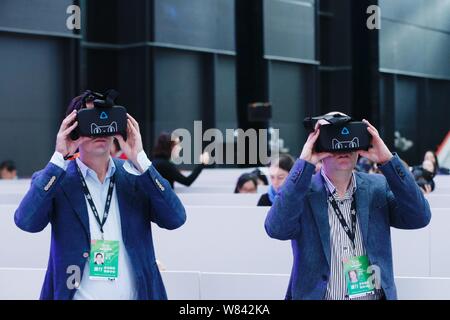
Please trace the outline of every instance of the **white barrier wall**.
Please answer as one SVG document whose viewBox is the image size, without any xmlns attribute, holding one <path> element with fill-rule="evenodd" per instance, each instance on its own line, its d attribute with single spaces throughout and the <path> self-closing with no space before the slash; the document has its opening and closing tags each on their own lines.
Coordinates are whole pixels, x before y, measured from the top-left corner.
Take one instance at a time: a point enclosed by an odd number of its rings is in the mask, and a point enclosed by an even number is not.
<svg viewBox="0 0 450 320">
<path fill-rule="evenodd" d="M 201 298 L 204 300 L 284 300 L 288 286 L 289 278 L 289 274 L 235 274 L 213 273 L 201 273 Z"/>
<path fill-rule="evenodd" d="M 450 277 L 450 209 L 434 209 L 432 211 L 433 215 L 429 227 L 431 231 L 430 236 L 430 244 L 429 248 L 430 256 L 430 274 L 435 277 Z"/>
<path fill-rule="evenodd" d="M 187 223 L 181 228 L 171 231 L 155 228 L 153 232 L 155 241 L 156 254 L 158 258 L 168 270 L 197 270 L 205 272 L 254 273 L 289 273 L 292 263 L 292 256 L 290 242 L 270 239 L 265 232 L 264 223 L 268 210 L 264 207 L 223 207 L 187 206 Z"/>
<path fill-rule="evenodd" d="M 430 194 L 431 195 L 427 195 L 426 198 L 428 201 L 431 208 L 447 208 L 448 210 L 449 215 L 450 213 L 450 194 L 446 195 Z"/>
<path fill-rule="evenodd" d="M 229 194 L 217 193 L 207 194 L 187 193 L 189 194 L 180 193 L 178 195 L 184 206 L 236 206 L 240 207 L 245 206 L 256 206 L 262 194 Z M 267 207 L 267 212 L 269 209 Z"/>
<path fill-rule="evenodd" d="M 292 253 L 289 241 L 280 241 L 269 238 L 264 231 L 264 221 L 268 208 L 260 207 L 223 207 L 187 206 L 188 220 L 182 228 L 170 231 L 160 229 L 156 226 L 153 227 L 155 245 L 157 257 L 168 270 L 188 270 L 208 272 L 288 274 L 292 263 Z M 421 276 L 450 277 L 450 245 L 450 216 L 447 209 L 433 209 L 433 220 L 428 227 L 418 230 L 404 230 L 392 229 L 392 236 L 394 271 L 397 276 Z M 14 206 L 0 206 L 0 267 L 46 268 L 50 244 L 50 226 L 42 232 L 35 234 L 26 233 L 16 227 L 13 220 Z"/>
<path fill-rule="evenodd" d="M 50 225 L 45 228 L 43 232 L 32 234 L 21 230 L 14 224 L 14 213 L 18 205 L 0 205 L 0 267 L 39 268 L 45 268 L 47 265 L 50 248 Z"/>
<path fill-rule="evenodd" d="M 189 194 L 193 193 L 200 194 L 234 194 L 235 184 L 228 184 L 222 185 L 214 184 L 212 185 L 193 185 L 189 187 L 183 186 L 179 186 L 175 185 L 174 189 L 177 194 Z M 260 194 L 266 193 L 268 189 L 268 186 L 259 185 L 257 189 L 257 193 Z"/>
<path fill-rule="evenodd" d="M 285 296 L 290 275 L 264 274 L 237 274 L 215 273 L 185 272 L 171 272 L 163 271 L 162 276 L 169 300 L 274 300 L 283 300 Z M 0 300 L 35 300 L 39 298 L 41 288 L 45 273 L 45 269 L 10 269 L 0 268 Z M 396 277 L 395 279 L 399 300 L 450 300 L 450 278 L 416 277 Z"/>
</svg>

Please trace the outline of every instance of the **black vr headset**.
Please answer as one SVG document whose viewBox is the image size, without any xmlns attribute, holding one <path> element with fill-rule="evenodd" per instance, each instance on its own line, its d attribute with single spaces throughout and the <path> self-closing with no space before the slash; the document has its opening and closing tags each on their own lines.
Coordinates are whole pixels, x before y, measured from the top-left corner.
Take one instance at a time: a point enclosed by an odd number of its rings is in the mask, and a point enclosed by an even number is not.
<svg viewBox="0 0 450 320">
<path fill-rule="evenodd" d="M 112 136 L 119 134 L 126 140 L 127 136 L 127 110 L 122 106 L 115 105 L 115 100 L 119 94 L 116 90 L 108 90 L 105 94 L 101 94 L 88 90 L 83 94 L 81 102 L 83 107 L 78 111 L 77 116 L 78 125 L 71 133 L 71 139 L 76 140 L 81 136 L 93 137 Z M 91 102 L 94 104 L 94 108 L 87 109 L 86 105 Z"/>
<path fill-rule="evenodd" d="M 325 120 L 330 124 L 322 124 L 320 128 L 320 134 L 314 148 L 316 152 L 349 152 L 359 150 L 368 150 L 371 146 L 371 136 L 367 130 L 368 126 L 364 123 L 359 121 L 354 121 L 351 117 L 340 114 L 335 114 L 333 115 L 329 115 L 314 117 L 309 117 L 304 119 L 304 127 L 310 132 L 314 131 L 316 124 L 319 120 Z"/>
</svg>

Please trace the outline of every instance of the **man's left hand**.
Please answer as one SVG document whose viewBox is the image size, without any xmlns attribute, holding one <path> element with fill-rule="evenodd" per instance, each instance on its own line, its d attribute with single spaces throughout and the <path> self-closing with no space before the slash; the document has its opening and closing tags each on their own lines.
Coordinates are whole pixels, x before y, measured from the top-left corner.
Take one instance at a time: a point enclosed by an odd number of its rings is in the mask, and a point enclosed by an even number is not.
<svg viewBox="0 0 450 320">
<path fill-rule="evenodd" d="M 367 131 L 371 134 L 372 138 L 372 147 L 367 151 L 363 150 L 359 150 L 358 153 L 361 156 L 366 158 L 375 163 L 381 164 L 385 164 L 393 158 L 393 155 L 383 141 L 380 136 L 377 129 L 373 126 L 368 121 L 364 119 L 363 122 L 368 125 Z"/>
<path fill-rule="evenodd" d="M 142 169 L 137 161 L 137 157 L 139 153 L 143 150 L 143 146 L 142 139 L 138 122 L 130 115 L 127 112 L 127 140 L 125 141 L 121 135 L 114 136 L 116 137 L 122 150 L 127 157 L 134 165 L 142 173 Z"/>
</svg>

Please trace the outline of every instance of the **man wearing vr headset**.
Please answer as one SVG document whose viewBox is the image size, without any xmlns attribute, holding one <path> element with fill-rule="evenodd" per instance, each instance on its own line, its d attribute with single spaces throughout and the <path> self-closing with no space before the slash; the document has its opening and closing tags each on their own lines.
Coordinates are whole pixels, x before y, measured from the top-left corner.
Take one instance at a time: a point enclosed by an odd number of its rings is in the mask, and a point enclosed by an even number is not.
<svg viewBox="0 0 450 320">
<path fill-rule="evenodd" d="M 269 212 L 265 222 L 265 227 L 269 236 L 276 239 L 292 241 L 294 261 L 286 299 L 340 300 L 355 299 L 396 299 L 397 295 L 394 281 L 390 231 L 390 227 L 405 229 L 416 229 L 424 227 L 429 223 L 431 216 L 429 205 L 408 170 L 402 164 L 398 155 L 391 153 L 381 138 L 377 130 L 366 120 L 356 126 L 365 126 L 371 138 L 371 147 L 365 150 L 318 152 L 317 144 L 321 130 L 330 129 L 328 121 L 318 120 L 306 142 L 300 155 Z M 356 173 L 354 169 L 359 155 L 379 164 L 380 171 L 385 175 Z M 322 160 L 322 170 L 313 176 L 315 165 Z M 326 116 L 346 116 L 339 113 L 331 113 Z M 358 149 L 358 145 L 346 144 L 354 149 Z M 345 144 L 337 143 L 337 149 L 342 148 Z M 352 280 L 348 274 L 357 274 Z"/>
<path fill-rule="evenodd" d="M 166 229 L 177 229 L 187 220 L 184 207 L 168 183 L 153 167 L 144 151 L 138 122 L 123 109 L 123 119 L 116 126 L 126 128 L 126 133 L 117 134 L 108 129 L 104 135 L 96 137 L 71 135 L 79 125 L 80 115 L 87 111 L 100 112 L 102 120 L 114 112 L 105 109 L 95 110 L 97 104 L 102 105 L 104 97 L 89 91 L 73 99 L 57 135 L 55 152 L 46 168 L 34 174 L 30 188 L 15 214 L 15 221 L 18 227 L 29 232 L 41 232 L 50 222 L 52 226 L 51 249 L 47 271 L 41 294 L 41 299 L 83 300 L 88 299 L 168 299 L 156 262 L 152 238 L 151 221 Z M 110 158 L 110 150 L 115 137 L 129 161 Z M 67 160 L 79 149 L 79 157 L 75 160 Z M 104 257 L 100 266 L 95 260 L 99 256 Z M 87 127 L 98 128 L 97 124 L 88 123 Z"/>
</svg>

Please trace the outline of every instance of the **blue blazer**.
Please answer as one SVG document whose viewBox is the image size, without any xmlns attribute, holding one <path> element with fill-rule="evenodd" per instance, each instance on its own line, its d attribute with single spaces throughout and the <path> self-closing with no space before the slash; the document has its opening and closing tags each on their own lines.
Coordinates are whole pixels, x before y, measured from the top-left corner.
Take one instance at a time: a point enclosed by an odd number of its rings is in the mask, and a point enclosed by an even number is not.
<svg viewBox="0 0 450 320">
<path fill-rule="evenodd" d="M 41 299 L 73 299 L 76 289 L 69 289 L 66 283 L 71 274 L 67 267 L 74 265 L 80 267 L 82 277 L 90 245 L 89 217 L 80 179 L 76 169 L 75 161 L 71 161 L 66 171 L 50 162 L 45 169 L 34 174 L 32 178 L 31 186 L 15 213 L 15 223 L 22 230 L 34 233 L 41 231 L 51 222 L 51 245 L 48 266 L 41 294 Z M 114 159 L 116 167 L 116 183 L 122 230 L 124 244 L 133 266 L 138 299 L 167 299 L 165 290 L 160 273 L 156 264 L 152 235 L 151 221 L 163 228 L 176 229 L 185 223 L 186 216 L 184 207 L 168 183 L 152 166 L 141 176 L 135 176 L 127 173 L 123 167 L 124 160 Z"/>
<path fill-rule="evenodd" d="M 286 299 L 306 299 L 319 300 L 324 298 L 330 274 L 330 231 L 326 190 L 320 173 L 313 176 L 315 166 L 302 160 L 297 160 L 266 218 L 265 227 L 269 237 L 281 240 L 291 240 L 293 252 L 293 265 Z M 384 175 L 374 174 L 356 173 L 357 188 L 356 193 L 357 213 L 367 254 L 371 265 L 377 265 L 381 270 L 381 286 L 387 299 L 396 299 L 397 295 L 394 281 L 390 227 L 402 229 L 417 229 L 427 226 L 431 218 L 430 206 L 412 177 L 396 154 L 392 160 L 380 168 Z"/>
</svg>

